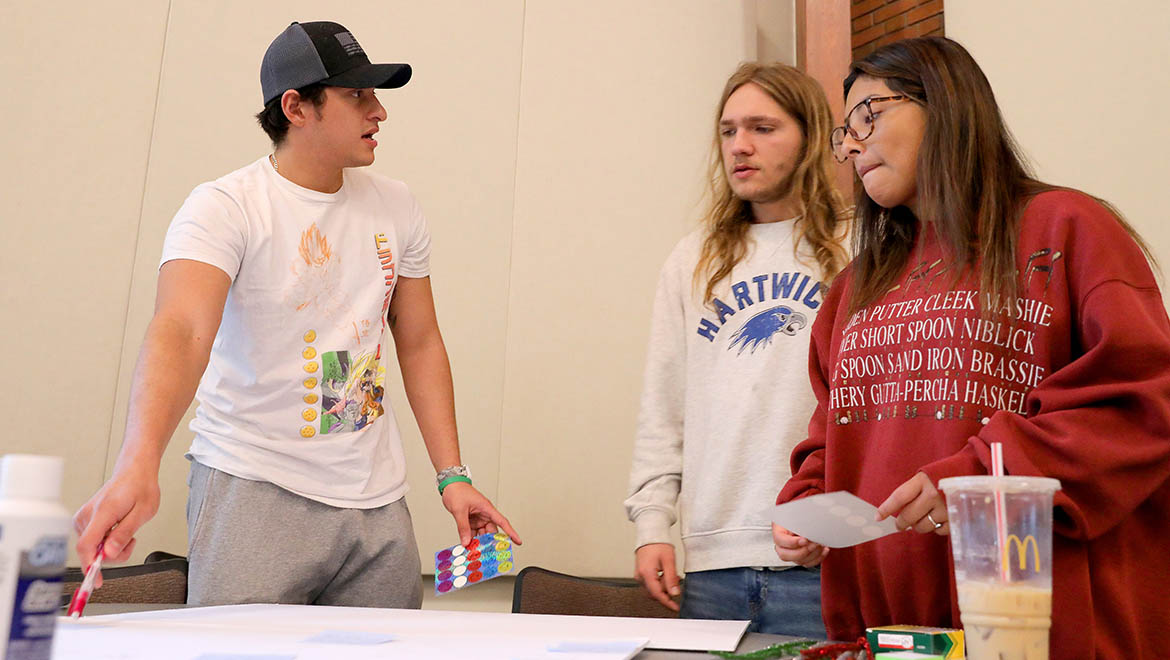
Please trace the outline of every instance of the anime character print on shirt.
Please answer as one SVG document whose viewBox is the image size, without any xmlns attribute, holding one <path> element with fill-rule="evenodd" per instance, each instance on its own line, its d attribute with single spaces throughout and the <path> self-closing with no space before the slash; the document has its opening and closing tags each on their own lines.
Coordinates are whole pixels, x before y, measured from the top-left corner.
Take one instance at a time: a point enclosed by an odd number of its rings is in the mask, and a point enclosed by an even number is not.
<svg viewBox="0 0 1170 660">
<path fill-rule="evenodd" d="M 385 413 L 382 403 L 385 371 L 373 350 L 359 353 L 351 357 L 349 350 L 324 353 L 322 359 L 320 433 L 325 434 L 360 430 Z"/>
<path fill-rule="evenodd" d="M 918 263 L 881 301 L 855 313 L 844 326 L 836 360 L 830 375 L 829 413 L 835 424 L 876 423 L 898 419 L 967 420 L 987 424 L 992 413 L 1002 410 L 1026 415 L 1025 397 L 1047 374 L 1046 360 L 1036 350 L 1044 347 L 1044 334 L 1053 321 L 1054 307 L 1044 301 L 1056 275 L 1063 275 L 1062 252 L 1044 247 L 1031 252 L 1019 273 L 1017 298 L 1005 300 L 973 288 L 969 277 L 955 286 L 953 274 L 941 259 Z"/>
<path fill-rule="evenodd" d="M 293 292 L 296 311 L 309 314 L 305 317 L 322 324 L 332 324 L 342 328 L 358 348 L 320 350 L 317 346 L 319 335 L 316 329 L 309 329 L 301 336 L 304 343 L 301 355 L 305 377 L 301 384 L 303 406 L 300 433 L 302 437 L 360 431 L 386 413 L 383 405 L 385 370 L 381 358 L 381 329 L 367 319 L 356 319 L 347 297 L 339 292 L 338 257 L 333 254 L 327 237 L 314 224 L 302 234 L 298 257 L 294 260 L 293 271 L 298 277 Z M 383 265 L 390 264 L 386 278 L 387 300 L 394 286 L 394 259 L 381 233 L 375 236 L 376 254 Z"/>
<path fill-rule="evenodd" d="M 734 350 L 738 356 L 747 351 L 749 355 L 764 349 L 779 337 L 795 337 L 810 323 L 808 312 L 818 308 L 823 285 L 809 275 L 798 272 L 761 274 L 732 284 L 730 290 L 732 301 L 726 302 L 714 296 L 705 308 L 713 312 L 713 318 L 700 318 L 696 332 L 714 344 L 725 326 L 730 325 L 736 328 L 726 339 L 727 350 Z"/>
<path fill-rule="evenodd" d="M 341 284 L 341 271 L 344 267 L 341 256 L 335 253 L 328 239 L 318 228 L 316 224 L 312 224 L 301 235 L 297 254 L 289 268 L 294 276 L 292 289 L 287 293 L 286 300 L 297 312 L 307 311 L 325 318 L 335 318 L 347 314 L 352 307 L 349 294 Z"/>
<path fill-rule="evenodd" d="M 302 382 L 304 392 L 303 399 L 306 406 L 301 413 L 305 424 L 301 429 L 301 436 L 307 438 L 320 434 L 359 431 L 386 413 L 383 406 L 385 371 L 376 349 L 361 352 L 331 351 L 318 355 L 314 346 L 307 345 L 302 355 L 305 359 L 304 370 L 308 375 Z M 307 344 L 316 340 L 316 332 L 311 330 L 303 335 Z"/>
</svg>

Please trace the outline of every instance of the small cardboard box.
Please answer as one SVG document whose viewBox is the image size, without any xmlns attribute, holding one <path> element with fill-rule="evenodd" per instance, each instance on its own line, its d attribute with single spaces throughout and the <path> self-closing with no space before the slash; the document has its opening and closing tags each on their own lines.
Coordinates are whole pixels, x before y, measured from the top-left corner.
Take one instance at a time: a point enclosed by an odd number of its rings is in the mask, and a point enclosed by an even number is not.
<svg viewBox="0 0 1170 660">
<path fill-rule="evenodd" d="M 867 628 L 867 639 L 876 659 L 883 653 L 906 651 L 947 660 L 959 660 L 965 657 L 963 630 L 907 625 L 893 625 Z"/>
<path fill-rule="evenodd" d="M 944 656 L 940 655 L 934 655 L 922 654 L 909 651 L 898 651 L 894 652 L 878 652 L 873 656 L 873 660 L 944 660 Z"/>
</svg>

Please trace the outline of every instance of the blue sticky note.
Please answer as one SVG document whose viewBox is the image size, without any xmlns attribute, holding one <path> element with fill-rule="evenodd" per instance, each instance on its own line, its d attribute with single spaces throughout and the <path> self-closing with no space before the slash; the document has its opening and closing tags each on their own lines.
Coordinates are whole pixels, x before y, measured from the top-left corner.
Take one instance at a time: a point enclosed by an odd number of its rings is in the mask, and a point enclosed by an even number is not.
<svg viewBox="0 0 1170 660">
<path fill-rule="evenodd" d="M 296 655 L 272 654 L 225 653 L 211 653 L 198 656 L 193 660 L 296 660 Z"/>
<path fill-rule="evenodd" d="M 630 653 L 640 649 L 647 644 L 648 640 L 630 640 L 566 641 L 548 645 L 547 650 L 551 652 L 568 653 L 603 653 L 607 654 L 620 653 Z"/>
<path fill-rule="evenodd" d="M 375 645 L 382 644 L 395 640 L 396 636 L 392 634 L 344 630 L 326 630 L 303 641 L 310 643 L 362 645 Z"/>
</svg>

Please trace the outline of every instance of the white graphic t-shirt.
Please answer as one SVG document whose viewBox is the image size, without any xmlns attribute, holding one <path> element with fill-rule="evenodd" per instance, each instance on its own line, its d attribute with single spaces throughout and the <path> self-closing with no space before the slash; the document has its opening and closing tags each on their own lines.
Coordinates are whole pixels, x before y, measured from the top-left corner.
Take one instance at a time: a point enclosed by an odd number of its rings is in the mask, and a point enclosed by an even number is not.
<svg viewBox="0 0 1170 660">
<path fill-rule="evenodd" d="M 190 428 L 196 433 L 188 456 L 206 465 L 243 478 L 270 482 L 308 498 L 338 507 L 373 508 L 398 500 L 407 492 L 402 443 L 389 401 L 384 401 L 384 334 L 387 308 L 398 277 L 420 278 L 429 275 L 429 232 L 418 204 L 405 185 L 361 168 L 345 170 L 342 188 L 332 195 L 303 188 L 281 177 L 264 158 L 216 180 L 197 186 L 174 217 L 164 244 L 161 263 L 186 258 L 219 267 L 232 278 L 222 321 L 196 395 L 199 406 Z"/>
</svg>

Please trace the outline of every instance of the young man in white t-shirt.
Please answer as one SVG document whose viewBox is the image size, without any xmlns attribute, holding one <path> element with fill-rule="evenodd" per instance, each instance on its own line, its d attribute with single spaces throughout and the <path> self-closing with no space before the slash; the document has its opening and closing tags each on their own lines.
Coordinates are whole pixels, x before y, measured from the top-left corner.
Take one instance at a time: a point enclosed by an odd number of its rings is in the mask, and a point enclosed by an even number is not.
<svg viewBox="0 0 1170 660">
<path fill-rule="evenodd" d="M 256 118 L 275 144 L 274 153 L 194 190 L 174 218 L 164 243 L 155 310 L 135 370 L 124 443 L 111 479 L 75 514 L 79 557 L 87 568 L 100 550 L 112 561 L 125 560 L 134 548 L 134 534 L 159 508 L 158 472 L 164 448 L 193 396 L 199 401 L 188 458 L 192 461 L 188 507 L 189 603 L 277 602 L 415 608 L 421 604 L 420 561 L 404 497 L 407 490 L 402 444 L 390 404 L 384 400 L 384 329 L 392 333 L 406 391 L 437 476 L 439 490 L 465 544 L 475 534 L 502 529 L 520 543 L 508 521 L 474 488 L 459 453 L 450 366 L 436 320 L 429 277 L 429 234 L 419 206 L 404 184 L 361 169 L 374 161 L 375 134 L 387 115 L 374 90 L 402 87 L 412 75 L 407 64 L 371 64 L 352 34 L 335 22 L 292 23 L 267 49 L 260 72 L 265 108 Z"/>
</svg>

